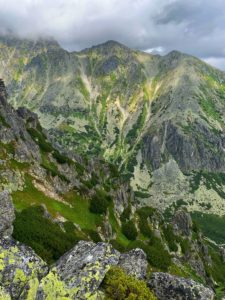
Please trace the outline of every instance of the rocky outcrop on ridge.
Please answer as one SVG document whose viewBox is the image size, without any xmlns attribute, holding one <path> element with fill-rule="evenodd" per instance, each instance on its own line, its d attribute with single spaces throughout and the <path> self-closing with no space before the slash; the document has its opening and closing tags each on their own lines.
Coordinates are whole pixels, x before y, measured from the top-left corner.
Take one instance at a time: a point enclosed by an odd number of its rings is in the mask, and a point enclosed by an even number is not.
<svg viewBox="0 0 225 300">
<path fill-rule="evenodd" d="M 147 257 L 145 253 L 142 249 L 137 249 L 139 248 L 135 249 L 134 249 L 126 253 L 121 254 L 120 258 L 119 263 L 118 265 L 124 269 L 127 273 L 127 274 L 132 275 L 139 279 L 146 279 L 147 272 L 147 268 L 148 264 L 147 261 Z"/>
<path fill-rule="evenodd" d="M 112 265 L 117 265 L 119 260 L 120 255 L 118 251 L 114 250 L 110 244 L 101 243 L 95 244 L 91 242 L 80 241 L 76 246 L 57 261 L 55 265 L 53 265 L 48 275 L 41 280 L 37 294 L 37 298 L 43 300 L 49 295 L 56 299 L 66 297 L 66 295 L 71 299 L 81 299 L 83 300 L 88 299 L 96 294 L 107 272 Z M 60 290 L 57 288 L 60 284 L 62 287 Z"/>
<path fill-rule="evenodd" d="M 147 285 L 152 289 L 159 300 L 214 300 L 214 292 L 208 288 L 204 287 L 203 285 L 196 282 L 192 280 L 179 277 L 175 276 L 165 273 L 155 272 L 157 273 L 153 273 Z"/>
<path fill-rule="evenodd" d="M 173 222 L 174 230 L 177 234 L 180 234 L 185 236 L 190 237 L 192 232 L 192 220 L 190 214 L 186 212 L 183 210 L 178 210 L 175 214 L 173 218 Z"/>
</svg>

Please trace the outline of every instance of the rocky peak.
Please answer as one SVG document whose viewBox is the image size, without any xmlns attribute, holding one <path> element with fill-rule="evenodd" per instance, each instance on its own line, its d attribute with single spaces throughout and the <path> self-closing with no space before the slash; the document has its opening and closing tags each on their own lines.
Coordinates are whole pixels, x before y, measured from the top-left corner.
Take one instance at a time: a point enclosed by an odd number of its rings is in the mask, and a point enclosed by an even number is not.
<svg viewBox="0 0 225 300">
<path fill-rule="evenodd" d="M 117 51 L 131 52 L 133 51 L 124 45 L 118 42 L 113 40 L 109 40 L 101 44 L 93 46 L 94 47 L 88 48 L 87 48 L 81 51 L 81 53 L 88 53 L 94 51 L 98 52 L 100 54 L 105 55 L 109 56 L 108 55 L 118 52 Z"/>
<path fill-rule="evenodd" d="M 30 38 L 22 39 L 19 37 L 13 34 L 8 34 L 10 35 L 1 35 L 0 38 L 0 44 L 2 44 L 8 47 L 17 48 L 15 49 L 34 51 L 38 51 L 42 50 L 46 48 L 50 49 L 51 48 L 58 48 L 60 47 L 57 41 L 50 37 L 48 38 L 42 39 L 44 38 L 40 38 L 34 39 L 36 38 Z"/>
</svg>

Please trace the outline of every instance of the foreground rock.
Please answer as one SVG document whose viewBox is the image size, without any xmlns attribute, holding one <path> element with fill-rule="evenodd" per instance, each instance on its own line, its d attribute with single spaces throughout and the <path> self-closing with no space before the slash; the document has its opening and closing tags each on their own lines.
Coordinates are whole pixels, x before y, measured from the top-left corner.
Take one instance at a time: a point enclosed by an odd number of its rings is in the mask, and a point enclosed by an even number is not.
<svg viewBox="0 0 225 300">
<path fill-rule="evenodd" d="M 11 235 L 13 230 L 13 228 L 12 224 L 15 218 L 14 209 L 11 197 L 8 191 L 4 190 L 5 191 L 0 192 L 0 237 L 6 237 Z"/>
<path fill-rule="evenodd" d="M 146 279 L 147 269 L 148 264 L 147 262 L 147 258 L 145 252 L 141 249 L 133 249 L 127 253 L 121 254 L 119 264 L 119 266 L 125 270 L 127 274 L 132 275 L 139 279 Z"/>
<path fill-rule="evenodd" d="M 114 250 L 110 244 L 100 243 L 96 244 L 92 242 L 80 241 L 72 250 L 68 252 L 62 257 L 59 260 L 52 268 L 48 275 L 42 279 L 37 295 L 37 299 L 45 299 L 50 296 L 54 299 L 88 299 L 95 296 L 99 287 L 104 279 L 105 275 L 110 268 L 110 266 L 118 264 L 120 254 L 118 251 Z"/>
<path fill-rule="evenodd" d="M 27 283 L 31 280 L 41 278 L 47 274 L 48 270 L 46 263 L 39 258 L 31 248 L 9 239 L 0 239 L 0 280 L 2 288 L 14 299 L 18 299 Z"/>
<path fill-rule="evenodd" d="M 0 286 L 0 300 L 11 300 L 11 298 L 9 294 L 10 293 L 8 293 L 4 290 L 5 289 Z"/>
<path fill-rule="evenodd" d="M 159 300 L 214 300 L 214 295 L 213 291 L 194 281 L 190 279 L 187 279 L 171 275 L 166 273 L 157 272 L 153 273 L 149 281 L 148 286 L 152 289 Z"/>
</svg>

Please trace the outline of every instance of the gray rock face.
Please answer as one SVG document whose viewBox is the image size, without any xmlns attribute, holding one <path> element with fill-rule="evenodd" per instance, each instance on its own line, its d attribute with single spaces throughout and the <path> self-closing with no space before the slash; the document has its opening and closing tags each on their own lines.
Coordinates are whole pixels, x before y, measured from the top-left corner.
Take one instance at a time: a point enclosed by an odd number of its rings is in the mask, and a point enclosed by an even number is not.
<svg viewBox="0 0 225 300">
<path fill-rule="evenodd" d="M 13 228 L 12 224 L 15 218 L 14 209 L 11 197 L 8 191 L 7 190 L 3 190 L 5 191 L 0 192 L 0 238 L 2 237 L 11 236 L 12 232 L 13 232 Z"/>
<path fill-rule="evenodd" d="M 39 123 L 37 114 L 36 114 L 33 112 L 32 112 L 26 108 L 25 107 L 21 107 L 17 109 L 17 112 L 19 116 L 29 124 L 31 125 L 31 127 L 35 128 L 37 127 Z"/>
<path fill-rule="evenodd" d="M 113 56 L 109 58 L 103 62 L 101 66 L 100 65 L 96 72 L 96 75 L 102 75 L 100 74 L 107 75 L 114 71 L 119 65 L 119 58 L 117 56 Z"/>
<path fill-rule="evenodd" d="M 14 153 L 15 158 L 19 161 L 28 162 L 33 160 L 40 161 L 40 155 L 39 150 L 37 146 L 32 139 L 28 133 L 25 126 L 24 122 L 17 112 L 7 103 L 7 93 L 5 88 L 4 83 L 0 83 L 0 121 L 1 119 L 0 126 L 0 139 L 2 143 L 13 143 Z"/>
<path fill-rule="evenodd" d="M 190 236 L 192 231 L 192 220 L 190 214 L 187 213 L 187 212 L 180 210 L 176 212 L 173 218 L 173 224 L 175 232 L 176 232 L 182 235 L 186 236 Z"/>
<path fill-rule="evenodd" d="M 146 161 L 151 162 L 153 169 L 158 169 L 163 160 L 162 154 L 173 157 L 178 164 L 181 170 L 185 172 L 204 170 L 218 172 L 220 169 L 221 173 L 225 170 L 223 146 L 225 142 L 225 138 L 222 133 L 217 135 L 212 132 L 205 126 L 203 124 L 197 123 L 192 124 L 191 133 L 185 134 L 179 126 L 169 121 L 162 124 L 160 128 L 157 132 L 151 132 L 144 137 L 143 155 Z M 216 148 L 216 154 L 214 153 Z"/>
<path fill-rule="evenodd" d="M 147 285 L 154 291 L 156 296 L 158 300 L 214 300 L 214 295 L 213 291 L 196 282 L 192 280 L 179 277 L 171 275 L 166 273 L 157 272 L 153 273 Z"/>
<path fill-rule="evenodd" d="M 141 249 L 137 249 L 139 248 L 131 250 L 127 253 L 121 254 L 120 258 L 119 263 L 118 265 L 124 269 L 129 275 L 132 275 L 139 279 L 144 279 L 146 278 L 147 268 L 148 263 L 147 262 L 147 258 L 145 252 Z"/>
</svg>

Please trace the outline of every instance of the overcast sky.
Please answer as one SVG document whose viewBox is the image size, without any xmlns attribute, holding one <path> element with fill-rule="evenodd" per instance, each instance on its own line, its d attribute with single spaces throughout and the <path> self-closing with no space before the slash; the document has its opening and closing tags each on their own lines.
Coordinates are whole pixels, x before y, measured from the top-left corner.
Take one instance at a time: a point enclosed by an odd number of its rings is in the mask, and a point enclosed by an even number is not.
<svg viewBox="0 0 225 300">
<path fill-rule="evenodd" d="M 218 67 L 225 70 L 225 4 L 224 0 L 0 0 L 0 33 L 12 32 L 23 37 L 42 37 L 51 36 L 58 40 L 63 47 L 70 50 L 78 50 L 113 39 L 123 43 L 130 47 L 151 52 L 153 51 L 163 54 L 175 49 L 197 56 Z"/>
</svg>

